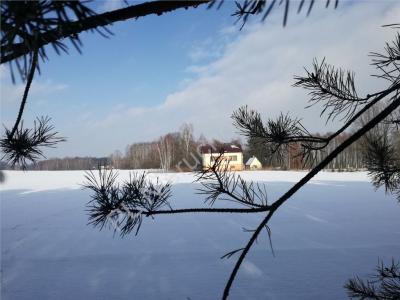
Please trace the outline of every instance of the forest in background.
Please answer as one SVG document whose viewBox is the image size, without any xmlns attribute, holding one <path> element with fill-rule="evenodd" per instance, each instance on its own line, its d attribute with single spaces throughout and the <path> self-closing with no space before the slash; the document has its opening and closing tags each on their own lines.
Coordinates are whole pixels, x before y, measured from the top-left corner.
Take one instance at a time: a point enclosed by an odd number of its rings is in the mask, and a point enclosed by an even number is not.
<svg viewBox="0 0 400 300">
<path fill-rule="evenodd" d="M 124 152 L 117 150 L 107 157 L 72 157 L 44 159 L 28 166 L 27 170 L 81 170 L 96 169 L 100 166 L 108 168 L 123 169 L 148 169 L 168 171 L 190 171 L 199 170 L 201 166 L 201 158 L 200 147 L 208 143 L 218 149 L 224 144 L 228 143 L 242 146 L 244 157 L 244 163 L 252 156 L 257 157 L 263 165 L 263 169 L 290 170 L 297 170 L 308 169 L 323 159 L 324 155 L 328 153 L 347 138 L 350 134 L 345 132 L 336 137 L 325 151 L 317 151 L 310 161 L 305 162 L 299 153 L 300 145 L 295 143 L 291 144 L 282 155 L 278 157 L 273 154 L 268 146 L 256 139 L 248 138 L 244 143 L 240 140 L 223 141 L 215 139 L 209 140 L 203 135 L 195 139 L 193 125 L 185 123 L 180 127 L 179 131 L 168 133 L 153 141 L 138 142 L 127 145 Z M 330 163 L 326 169 L 336 171 L 348 171 L 363 170 L 365 166 L 363 155 L 363 141 L 360 140 L 345 150 Z M 2 169 L 10 169 L 4 162 L 0 167 Z M 330 132 L 318 136 L 329 136 Z"/>
</svg>

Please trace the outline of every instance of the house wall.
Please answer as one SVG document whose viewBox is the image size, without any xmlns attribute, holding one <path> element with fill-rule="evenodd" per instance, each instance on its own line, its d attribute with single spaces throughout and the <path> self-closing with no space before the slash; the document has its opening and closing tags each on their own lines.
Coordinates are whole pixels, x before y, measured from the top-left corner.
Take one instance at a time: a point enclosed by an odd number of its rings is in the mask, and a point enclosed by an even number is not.
<svg viewBox="0 0 400 300">
<path fill-rule="evenodd" d="M 262 164 L 258 161 L 254 161 L 254 163 L 253 161 L 249 167 L 251 168 L 249 169 L 260 169 L 262 168 Z"/>
<path fill-rule="evenodd" d="M 244 169 L 243 158 L 243 154 L 242 152 L 238 152 L 232 153 L 234 152 L 230 153 L 224 153 L 222 157 L 226 163 L 222 163 L 221 166 L 223 168 L 225 167 L 228 162 L 229 164 L 229 170 L 232 170 L 239 171 Z M 211 157 L 216 158 L 221 154 L 217 153 L 203 153 L 202 156 L 202 163 L 203 169 L 207 169 L 212 166 L 214 162 Z"/>
</svg>

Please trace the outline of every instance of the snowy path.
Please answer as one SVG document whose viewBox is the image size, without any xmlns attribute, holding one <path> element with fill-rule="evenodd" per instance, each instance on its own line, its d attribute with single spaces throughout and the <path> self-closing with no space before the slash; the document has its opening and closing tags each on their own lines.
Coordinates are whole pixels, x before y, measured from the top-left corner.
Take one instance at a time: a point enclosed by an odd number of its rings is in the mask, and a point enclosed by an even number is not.
<svg viewBox="0 0 400 300">
<path fill-rule="evenodd" d="M 76 183 L 82 180 L 82 172 L 31 172 L 27 173 L 7 172 L 8 182 L 1 189 L 1 299 L 162 299 L 218 299 L 235 260 L 220 260 L 219 256 L 244 244 L 250 234 L 242 232 L 242 227 L 254 228 L 262 215 L 199 215 L 157 216 L 155 220 L 146 219 L 137 238 L 132 235 L 122 239 L 107 230 L 101 232 L 86 225 L 85 204 L 88 200 L 88 192 L 80 190 Z M 345 293 L 342 287 L 346 279 L 356 274 L 363 276 L 371 273 L 379 258 L 385 259 L 400 258 L 400 206 L 393 197 L 385 196 L 382 190 L 375 192 L 363 173 L 326 173 L 317 178 L 298 193 L 274 216 L 270 225 L 276 257 L 272 257 L 265 235 L 261 238 L 250 254 L 240 273 L 232 291 L 232 299 L 344 299 Z M 202 198 L 194 193 L 196 185 L 190 183 L 192 179 L 190 174 L 155 174 L 167 180 L 173 178 L 174 207 L 203 206 Z M 270 199 L 274 199 L 292 185 L 303 172 L 243 172 L 246 178 L 266 181 Z"/>
</svg>

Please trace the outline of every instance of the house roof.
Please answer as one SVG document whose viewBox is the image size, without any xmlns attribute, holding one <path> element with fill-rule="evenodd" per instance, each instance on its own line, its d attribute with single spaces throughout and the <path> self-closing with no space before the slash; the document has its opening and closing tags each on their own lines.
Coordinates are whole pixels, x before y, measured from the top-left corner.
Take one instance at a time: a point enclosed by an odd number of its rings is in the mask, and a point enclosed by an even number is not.
<svg viewBox="0 0 400 300">
<path fill-rule="evenodd" d="M 240 145 L 230 144 L 223 144 L 223 145 L 219 147 L 215 147 L 207 144 L 200 147 L 200 150 L 201 154 L 208 153 L 222 153 L 220 152 L 229 153 L 234 153 L 243 152 L 241 147 Z"/>
<path fill-rule="evenodd" d="M 254 156 L 250 158 L 249 158 L 245 165 L 249 166 L 254 163 L 260 163 L 258 159 Z"/>
</svg>

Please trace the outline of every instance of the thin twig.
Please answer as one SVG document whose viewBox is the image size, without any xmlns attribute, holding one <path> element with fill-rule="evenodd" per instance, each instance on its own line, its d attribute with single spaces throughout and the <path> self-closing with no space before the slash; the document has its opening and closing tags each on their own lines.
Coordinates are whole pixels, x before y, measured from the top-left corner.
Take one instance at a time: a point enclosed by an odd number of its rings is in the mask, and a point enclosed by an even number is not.
<svg viewBox="0 0 400 300">
<path fill-rule="evenodd" d="M 264 212 L 269 210 L 269 207 L 260 207 L 258 208 L 197 208 L 179 209 L 165 210 L 145 211 L 141 214 L 148 216 L 166 214 L 191 213 L 203 213 L 203 212 L 207 213 L 211 212 L 212 213 L 257 213 Z"/>
<path fill-rule="evenodd" d="M 271 209 L 268 214 L 260 224 L 251 237 L 236 263 L 225 287 L 222 299 L 224 300 L 228 298 L 231 286 L 243 261 L 254 242 L 257 238 L 262 229 L 268 222 L 276 210 L 317 174 L 330 163 L 333 159 L 345 149 L 360 138 L 366 133 L 391 114 L 394 110 L 400 106 L 400 98 L 398 97 L 391 102 L 388 106 L 369 122 L 364 126 L 352 135 L 337 147 L 321 162 L 282 196 L 271 205 Z"/>
<path fill-rule="evenodd" d="M 22 118 L 23 113 L 24 109 L 27 99 L 31 84 L 32 83 L 37 64 L 38 56 L 38 48 L 35 48 L 34 51 L 31 64 L 31 68 L 28 75 L 26 84 L 22 100 L 20 106 L 17 118 L 10 134 L 8 137 L 9 139 L 13 138 L 14 135 L 17 129 Z"/>
</svg>

